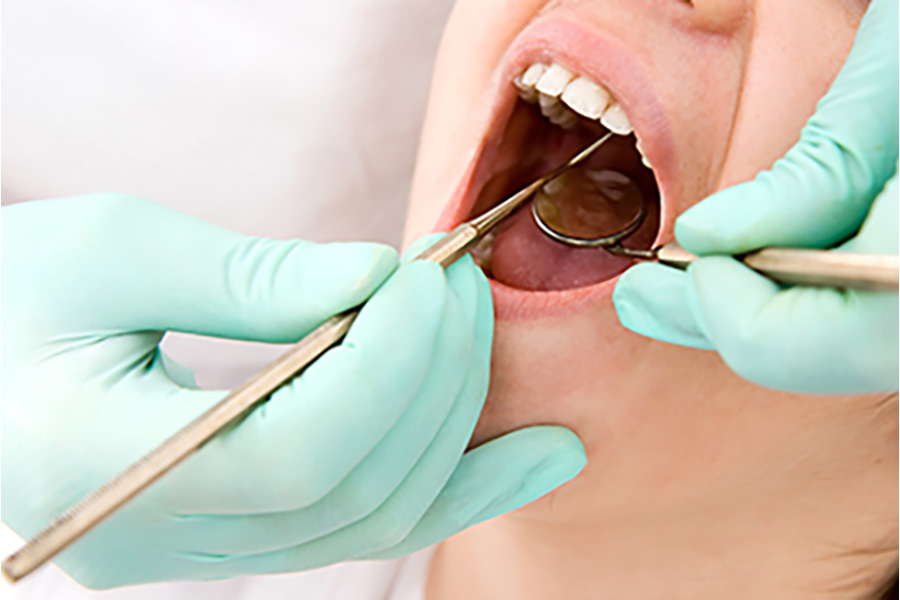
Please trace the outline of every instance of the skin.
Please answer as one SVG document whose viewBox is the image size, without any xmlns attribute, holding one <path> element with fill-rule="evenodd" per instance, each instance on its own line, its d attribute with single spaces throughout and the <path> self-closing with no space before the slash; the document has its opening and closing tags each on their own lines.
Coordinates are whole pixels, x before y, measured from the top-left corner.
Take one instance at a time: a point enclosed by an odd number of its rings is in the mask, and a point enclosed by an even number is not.
<svg viewBox="0 0 900 600">
<path fill-rule="evenodd" d="M 760 388 L 735 376 L 714 353 L 672 346 L 635 335 L 619 325 L 611 300 L 613 280 L 561 309 L 532 315 L 512 314 L 498 303 L 490 396 L 473 438 L 473 446 L 526 425 L 555 422 L 573 429 L 584 442 L 590 462 L 578 478 L 525 508 L 471 529 L 439 545 L 429 577 L 427 598 L 768 598 L 867 597 L 897 568 L 897 396 L 820 397 L 791 395 Z M 851 1 L 711 0 L 689 4 L 675 0 L 461 0 L 452 14 L 437 62 L 409 209 L 407 241 L 436 228 L 487 130 L 504 71 L 504 54 L 521 31 L 537 19 L 572 19 L 593 35 L 618 40 L 645 68 L 669 119 L 677 153 L 663 197 L 663 224 L 657 241 L 670 241 L 675 216 L 713 192 L 756 175 L 789 149 L 844 61 L 866 5 Z"/>
</svg>

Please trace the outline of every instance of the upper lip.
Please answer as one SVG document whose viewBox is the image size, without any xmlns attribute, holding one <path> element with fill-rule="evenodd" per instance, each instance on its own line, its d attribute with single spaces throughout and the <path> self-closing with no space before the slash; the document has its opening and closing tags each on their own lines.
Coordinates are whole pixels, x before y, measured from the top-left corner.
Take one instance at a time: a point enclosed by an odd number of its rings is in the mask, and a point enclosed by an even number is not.
<svg viewBox="0 0 900 600">
<path fill-rule="evenodd" d="M 535 62 L 559 63 L 578 75 L 585 75 L 607 88 L 624 109 L 642 145 L 643 151 L 651 163 L 660 194 L 660 230 L 656 241 L 671 238 L 674 216 L 667 209 L 667 194 L 674 190 L 677 160 L 670 119 L 654 86 L 648 67 L 636 52 L 615 36 L 602 31 L 592 31 L 565 18 L 548 15 L 530 24 L 516 37 L 499 65 L 488 123 L 459 185 L 437 223 L 439 230 L 448 230 L 467 218 L 482 186 L 491 175 L 491 152 L 498 143 L 517 99 L 517 91 L 511 83 L 514 77 Z M 573 300 L 592 294 L 590 287 L 579 290 L 566 290 Z M 561 292 L 543 292 L 554 296 Z M 609 281 L 597 285 L 606 286 Z"/>
</svg>

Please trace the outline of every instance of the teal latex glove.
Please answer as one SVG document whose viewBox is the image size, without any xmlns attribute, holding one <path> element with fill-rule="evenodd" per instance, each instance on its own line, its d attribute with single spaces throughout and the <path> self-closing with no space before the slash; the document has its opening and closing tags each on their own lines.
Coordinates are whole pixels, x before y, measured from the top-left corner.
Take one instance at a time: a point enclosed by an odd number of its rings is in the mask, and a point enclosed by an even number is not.
<svg viewBox="0 0 900 600">
<path fill-rule="evenodd" d="M 585 463 L 583 447 L 571 431 L 553 426 L 519 430 L 464 454 L 486 394 L 493 323 L 491 293 L 483 276 L 467 257 L 445 272 L 435 263 L 420 261 L 398 267 L 395 251 L 375 244 L 319 244 L 252 238 L 224 230 L 143 200 L 112 194 L 13 205 L 3 209 L 2 446 L 3 521 L 27 538 L 226 394 L 196 389 L 190 372 L 161 353 L 158 345 L 167 330 L 266 342 L 294 342 L 330 315 L 359 303 L 389 277 L 362 311 L 345 340 L 234 427 L 221 434 L 58 557 L 55 562 L 86 587 L 105 588 L 151 581 L 222 578 L 242 574 L 299 571 L 346 560 L 409 552 L 441 540 L 470 525 L 525 504 L 573 477 Z"/>
<path fill-rule="evenodd" d="M 872 253 L 898 254 L 898 1 L 874 0 L 864 17 L 846 64 L 804 128 L 799 141 L 771 170 L 759 174 L 754 180 L 719 192 L 694 206 L 676 221 L 675 234 L 681 245 L 698 255 L 736 254 L 767 246 L 809 247 Z M 641 264 L 628 270 L 616 286 L 614 300 L 621 322 L 635 332 L 675 344 L 716 350 L 736 373 L 761 385 L 783 390 L 814 393 L 846 393 L 897 390 L 898 379 L 898 294 L 795 287 L 783 289 L 729 257 L 709 257 L 698 260 L 685 273 L 655 264 Z"/>
</svg>

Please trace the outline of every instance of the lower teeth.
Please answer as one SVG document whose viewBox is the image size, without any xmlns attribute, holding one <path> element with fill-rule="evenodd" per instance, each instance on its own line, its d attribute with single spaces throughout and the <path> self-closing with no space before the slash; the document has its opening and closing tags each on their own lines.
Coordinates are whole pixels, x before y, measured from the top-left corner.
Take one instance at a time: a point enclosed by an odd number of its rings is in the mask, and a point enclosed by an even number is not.
<svg viewBox="0 0 900 600">
<path fill-rule="evenodd" d="M 470 254 L 477 265 L 487 272 L 491 271 L 491 261 L 493 250 L 493 246 L 496 235 L 495 231 L 490 231 L 483 236 L 470 250 Z"/>
</svg>

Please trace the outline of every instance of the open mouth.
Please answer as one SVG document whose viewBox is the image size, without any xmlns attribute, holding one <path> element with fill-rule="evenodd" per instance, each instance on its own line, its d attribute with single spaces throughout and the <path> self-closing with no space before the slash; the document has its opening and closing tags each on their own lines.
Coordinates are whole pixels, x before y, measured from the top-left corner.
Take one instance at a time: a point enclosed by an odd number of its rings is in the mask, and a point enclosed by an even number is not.
<svg viewBox="0 0 900 600">
<path fill-rule="evenodd" d="M 547 186 L 539 194 L 565 208 L 575 202 L 583 219 L 612 218 L 615 227 L 613 203 L 619 200 L 616 189 L 610 189 L 610 180 L 633 191 L 631 201 L 642 202 L 646 211 L 643 223 L 622 242 L 634 248 L 650 248 L 659 231 L 660 193 L 652 170 L 622 106 L 607 89 L 587 76 L 578 74 L 558 64 L 535 62 L 519 73 L 512 83 L 519 93 L 504 125 L 500 126 L 490 152 L 483 155 L 479 169 L 487 173 L 465 218 L 480 214 L 569 158 L 608 131 L 616 134 L 582 164 Z M 541 232 L 534 220 L 530 208 L 523 208 L 487 236 L 471 254 L 489 277 L 510 288 L 528 291 L 558 291 L 591 286 L 611 279 L 626 269 L 633 261 L 612 254 L 601 248 L 576 248 L 551 239 Z"/>
</svg>

